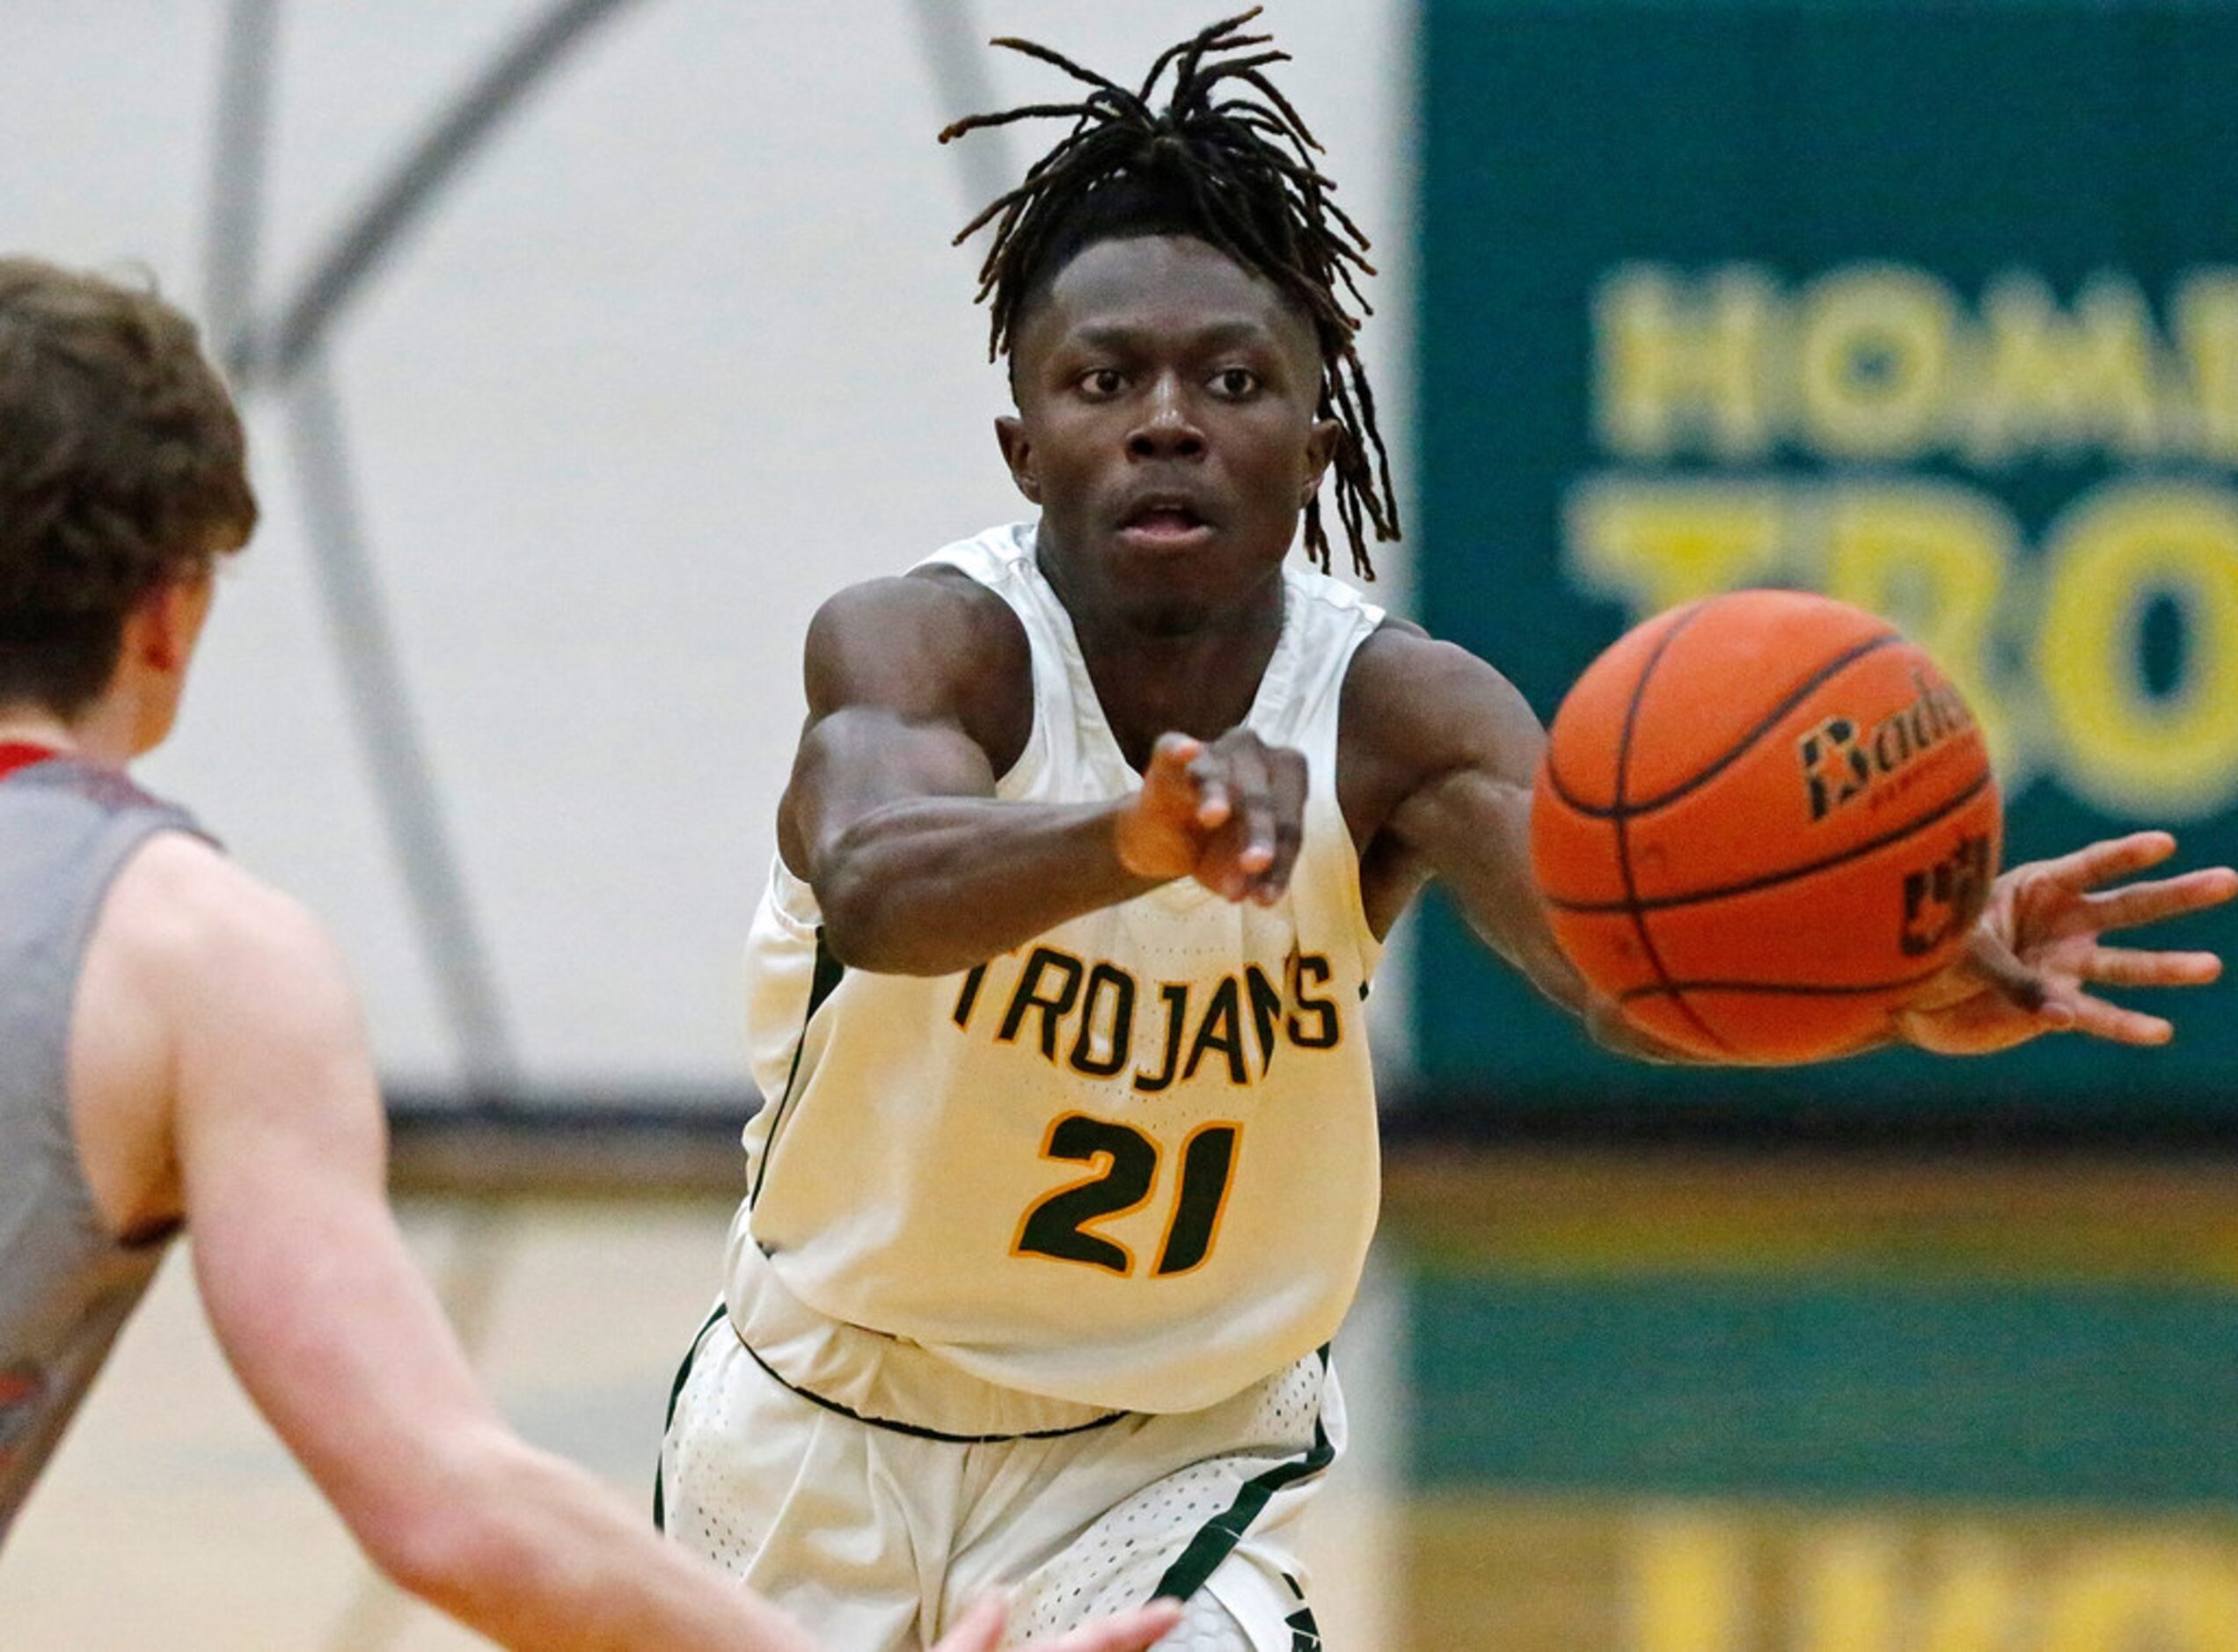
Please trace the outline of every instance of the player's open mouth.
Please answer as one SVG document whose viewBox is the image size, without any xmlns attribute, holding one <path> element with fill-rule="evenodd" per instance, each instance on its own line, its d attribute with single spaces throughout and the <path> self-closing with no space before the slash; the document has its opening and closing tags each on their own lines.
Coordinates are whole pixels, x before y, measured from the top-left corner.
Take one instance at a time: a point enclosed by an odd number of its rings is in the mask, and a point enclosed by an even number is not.
<svg viewBox="0 0 2238 1652">
<path fill-rule="evenodd" d="M 1188 502 L 1177 500 L 1153 500 L 1134 508 L 1121 520 L 1121 536 L 1135 543 L 1162 547 L 1175 547 L 1193 544 L 1210 534 L 1212 526 Z"/>
</svg>

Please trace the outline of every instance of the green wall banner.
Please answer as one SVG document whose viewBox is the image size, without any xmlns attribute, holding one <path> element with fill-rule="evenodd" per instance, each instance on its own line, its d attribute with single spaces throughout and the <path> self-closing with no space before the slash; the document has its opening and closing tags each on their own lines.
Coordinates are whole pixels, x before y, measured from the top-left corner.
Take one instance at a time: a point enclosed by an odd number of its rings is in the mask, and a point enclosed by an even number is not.
<svg viewBox="0 0 2238 1652">
<path fill-rule="evenodd" d="M 1887 614 L 1938 657 L 1986 723 L 2007 799 L 2008 863 L 2145 824 L 2176 830 L 2185 865 L 2238 857 L 2238 8 L 2025 0 L 1961 6 L 1920 0 L 1423 0 L 1420 372 L 1422 603 L 1428 625 L 1492 660 L 1548 718 L 1570 680 L 1627 626 L 1670 604 L 1739 585 L 1786 585 L 1823 591 Z M 1990 1107 L 2040 1119 L 2238 1118 L 2238 1008 L 2227 986 L 2159 998 L 2181 1028 L 2173 1049 L 2142 1053 L 2053 1039 L 2005 1056 L 1956 1064 L 1898 1053 L 1780 1074 L 1641 1069 L 1603 1056 L 1511 977 L 1441 904 L 1423 924 L 1418 1049 L 1434 1096 L 1585 1107 L 1696 1102 L 1852 1112 Z M 2230 945 L 2231 922 L 2217 916 L 2169 928 L 2164 945 Z"/>
</svg>

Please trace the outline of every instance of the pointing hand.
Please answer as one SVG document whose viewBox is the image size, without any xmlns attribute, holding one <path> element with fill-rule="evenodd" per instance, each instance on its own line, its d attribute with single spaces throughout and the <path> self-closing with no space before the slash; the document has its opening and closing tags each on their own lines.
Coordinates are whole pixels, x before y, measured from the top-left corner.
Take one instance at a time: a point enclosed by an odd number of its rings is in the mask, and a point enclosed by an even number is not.
<svg viewBox="0 0 2238 1652">
<path fill-rule="evenodd" d="M 1231 902 L 1276 903 L 1286 888 L 1302 844 L 1307 774 L 1305 755 L 1292 749 L 1269 746 L 1248 730 L 1238 728 L 1209 743 L 1177 733 L 1160 736 L 1145 775 L 1143 788 L 1117 821 L 1117 847 L 1122 864 L 1139 875 L 1169 879 L 1189 875 Z"/>
</svg>

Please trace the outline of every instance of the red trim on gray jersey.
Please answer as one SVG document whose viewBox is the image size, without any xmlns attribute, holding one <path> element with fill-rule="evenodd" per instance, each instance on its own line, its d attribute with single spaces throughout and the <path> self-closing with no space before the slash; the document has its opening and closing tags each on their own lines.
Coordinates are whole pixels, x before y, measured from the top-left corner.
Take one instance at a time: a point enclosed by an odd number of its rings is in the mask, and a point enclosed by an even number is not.
<svg viewBox="0 0 2238 1652">
<path fill-rule="evenodd" d="M 38 763 L 52 759 L 61 754 L 56 749 L 25 742 L 0 742 L 0 779 L 4 779 L 15 771 Z"/>
</svg>

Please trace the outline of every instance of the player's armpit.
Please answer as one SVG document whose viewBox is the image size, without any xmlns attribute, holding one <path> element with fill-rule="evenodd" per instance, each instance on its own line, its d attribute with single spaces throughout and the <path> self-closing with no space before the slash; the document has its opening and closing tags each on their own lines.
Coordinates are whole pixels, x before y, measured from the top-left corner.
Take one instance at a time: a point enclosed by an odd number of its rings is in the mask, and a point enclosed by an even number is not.
<svg viewBox="0 0 2238 1652">
<path fill-rule="evenodd" d="M 1394 626 L 1364 645 L 1346 681 L 1340 788 L 1356 842 L 1363 843 L 1363 895 L 1371 921 L 1382 933 L 1423 883 L 1434 877 L 1445 886 L 1477 935 L 1549 1000 L 1578 1017 L 1594 1041 L 1619 1055 L 1657 1063 L 1691 1059 L 1627 1022 L 1613 1004 L 1593 994 L 1554 940 L 1531 868 L 1529 837 L 1532 784 L 1545 742 L 1544 730 L 1521 694 L 1491 666 L 1459 648 Z"/>
</svg>

